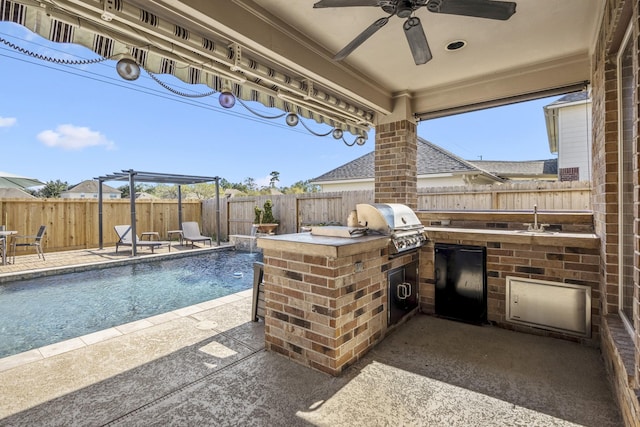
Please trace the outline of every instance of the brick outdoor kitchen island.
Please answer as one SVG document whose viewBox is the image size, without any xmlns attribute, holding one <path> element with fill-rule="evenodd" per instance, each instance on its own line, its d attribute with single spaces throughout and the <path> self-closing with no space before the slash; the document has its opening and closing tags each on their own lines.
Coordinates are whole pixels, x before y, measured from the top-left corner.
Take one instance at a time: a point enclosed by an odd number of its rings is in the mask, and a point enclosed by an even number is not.
<svg viewBox="0 0 640 427">
<path fill-rule="evenodd" d="M 373 235 L 350 238 L 318 236 L 307 233 L 299 233 L 258 238 L 258 247 L 263 248 L 264 262 L 265 316 L 265 337 L 267 349 L 281 354 L 299 363 L 333 375 L 338 375 L 347 367 L 356 361 L 384 337 L 387 329 L 386 299 L 387 271 L 390 265 L 387 253 L 389 236 Z"/>
</svg>

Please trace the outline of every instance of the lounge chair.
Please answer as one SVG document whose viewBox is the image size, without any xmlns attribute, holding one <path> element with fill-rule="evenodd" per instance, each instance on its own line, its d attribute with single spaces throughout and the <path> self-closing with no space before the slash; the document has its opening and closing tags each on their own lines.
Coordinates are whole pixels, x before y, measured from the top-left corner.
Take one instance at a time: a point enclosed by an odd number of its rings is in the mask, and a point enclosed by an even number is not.
<svg viewBox="0 0 640 427">
<path fill-rule="evenodd" d="M 119 239 L 116 243 L 116 254 L 120 246 L 126 246 L 133 247 L 133 243 L 131 229 L 131 225 L 116 225 L 114 228 L 117 235 Z M 146 247 L 151 248 L 152 253 L 154 253 L 155 248 L 159 247 L 163 245 L 168 244 L 170 252 L 171 246 L 169 241 L 142 241 L 137 235 L 135 239 L 136 247 Z"/>
<path fill-rule="evenodd" d="M 5 265 L 6 263 L 6 236 L 2 235 L 4 236 L 0 236 L 0 265 Z M 5 231 L 5 227 L 6 226 L 2 225 L 0 227 L 0 231 Z"/>
<path fill-rule="evenodd" d="M 12 243 L 13 263 L 15 265 L 16 247 L 35 247 L 38 257 L 44 261 L 45 259 L 41 243 L 43 237 L 46 231 L 46 225 L 41 225 L 36 235 L 14 235 Z M 19 242 L 20 239 L 23 242 Z"/>
<path fill-rule="evenodd" d="M 183 222 L 182 225 L 183 236 L 183 240 L 191 243 L 192 249 L 194 246 L 194 242 L 208 241 L 212 247 L 212 237 L 203 236 L 200 231 L 199 226 L 197 222 Z"/>
</svg>

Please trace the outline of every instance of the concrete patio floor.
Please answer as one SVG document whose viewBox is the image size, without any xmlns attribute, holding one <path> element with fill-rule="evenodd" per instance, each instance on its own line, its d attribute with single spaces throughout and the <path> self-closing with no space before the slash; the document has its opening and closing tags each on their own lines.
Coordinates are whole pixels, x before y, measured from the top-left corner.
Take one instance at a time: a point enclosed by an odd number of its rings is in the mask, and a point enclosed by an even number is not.
<svg viewBox="0 0 640 427">
<path fill-rule="evenodd" d="M 397 329 L 343 375 L 336 378 L 305 368 L 277 354 L 264 351 L 264 324 L 250 321 L 251 291 L 247 291 L 150 319 L 143 325 L 122 325 L 120 335 L 107 335 L 74 350 L 62 351 L 37 360 L 0 364 L 0 426 L 83 426 L 112 425 L 141 426 L 194 425 L 236 426 L 241 425 L 274 426 L 617 426 L 623 425 L 607 380 L 599 350 L 570 342 L 519 333 L 488 326 L 476 326 L 419 314 Z"/>
</svg>

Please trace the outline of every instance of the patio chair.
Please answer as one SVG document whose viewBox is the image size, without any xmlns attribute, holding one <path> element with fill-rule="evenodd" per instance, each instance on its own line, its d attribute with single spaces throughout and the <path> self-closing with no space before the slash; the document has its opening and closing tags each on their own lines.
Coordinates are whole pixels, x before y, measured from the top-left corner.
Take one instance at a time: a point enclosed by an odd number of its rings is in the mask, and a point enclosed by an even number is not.
<svg viewBox="0 0 640 427">
<path fill-rule="evenodd" d="M 195 242 L 206 241 L 208 240 L 212 247 L 212 238 L 202 235 L 200 231 L 199 226 L 197 222 L 183 222 L 182 225 L 183 236 L 183 240 L 191 243 L 192 249 Z"/>
<path fill-rule="evenodd" d="M 41 243 L 44 235 L 46 231 L 46 225 L 41 225 L 36 235 L 16 235 L 12 236 L 12 249 L 13 259 L 12 261 L 15 265 L 16 247 L 33 247 L 35 248 L 39 258 L 45 261 L 45 257 L 43 251 Z"/>
<path fill-rule="evenodd" d="M 134 242 L 132 238 L 131 227 L 130 225 L 117 225 L 113 227 L 119 239 L 116 243 L 116 254 L 120 246 L 126 246 L 133 247 Z M 171 246 L 169 241 L 143 241 L 137 236 L 135 236 L 136 247 L 146 247 L 151 248 L 152 253 L 154 253 L 155 248 L 159 247 L 163 245 L 167 244 L 170 252 Z"/>
<path fill-rule="evenodd" d="M 0 236 L 0 255 L 1 259 L 0 261 L 0 265 L 5 265 L 6 263 L 6 236 Z M 5 226 L 4 225 L 0 225 L 0 231 L 4 231 L 5 230 Z"/>
<path fill-rule="evenodd" d="M 253 262 L 253 288 L 252 311 L 251 313 L 252 321 L 256 322 L 260 319 L 264 320 L 265 310 L 264 285 L 264 263 L 260 262 Z"/>
</svg>

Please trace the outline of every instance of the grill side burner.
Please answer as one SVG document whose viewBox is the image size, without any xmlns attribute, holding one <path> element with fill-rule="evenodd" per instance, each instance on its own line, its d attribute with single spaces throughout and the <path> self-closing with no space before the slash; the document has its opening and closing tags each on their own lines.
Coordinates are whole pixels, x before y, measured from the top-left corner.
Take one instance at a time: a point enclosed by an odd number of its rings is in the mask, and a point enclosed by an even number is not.
<svg viewBox="0 0 640 427">
<path fill-rule="evenodd" d="M 356 204 L 356 211 L 359 225 L 367 228 L 371 231 L 390 236 L 389 252 L 392 256 L 416 249 L 422 246 L 426 243 L 427 239 L 424 233 L 424 227 L 420 222 L 415 213 L 408 206 L 400 204 Z"/>
</svg>

